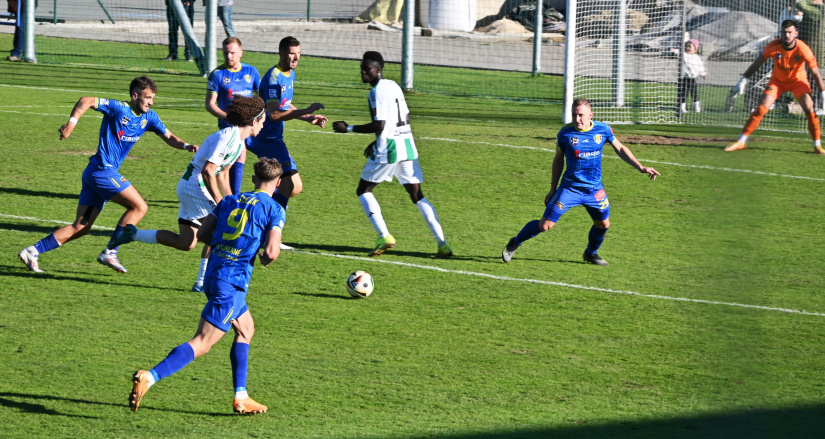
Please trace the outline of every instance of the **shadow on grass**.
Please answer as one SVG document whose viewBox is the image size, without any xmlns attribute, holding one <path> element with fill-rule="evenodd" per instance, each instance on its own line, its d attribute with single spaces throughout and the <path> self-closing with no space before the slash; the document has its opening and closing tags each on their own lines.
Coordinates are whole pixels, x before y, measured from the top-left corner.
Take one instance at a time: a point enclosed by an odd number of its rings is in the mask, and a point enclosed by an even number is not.
<svg viewBox="0 0 825 439">
<path fill-rule="evenodd" d="M 651 439 L 666 438 L 735 439 L 774 438 L 822 438 L 825 431 L 825 406 L 819 405 L 798 408 L 778 409 L 753 409 L 745 411 L 711 414 L 689 417 L 609 423 L 596 425 L 587 425 L 585 421 L 570 420 L 571 426 L 565 427 L 526 429 L 519 430 L 448 435 L 411 436 L 411 439 L 435 438 L 440 439 L 594 439 L 608 438 L 625 439 L 647 438 Z"/>
<path fill-rule="evenodd" d="M 54 396 L 7 392 L 0 392 L 0 406 L 5 407 L 14 408 L 28 413 L 61 416 L 75 417 L 93 419 L 100 419 L 99 417 L 76 415 L 62 413 L 30 401 L 52 401 L 70 403 L 81 405 L 87 410 L 89 406 L 96 405 L 118 407 L 129 410 L 127 403 L 122 404 Z M 166 408 L 154 408 L 141 405 L 140 410 L 160 410 L 166 412 L 171 412 L 196 415 L 221 416 L 239 416 L 233 413 L 222 413 L 195 411 L 190 411 Z M 23 401 L 16 401 L 9 398 L 12 398 Z"/>
<path fill-rule="evenodd" d="M 0 222 L 0 229 L 24 232 L 36 233 L 40 233 L 47 235 L 52 233 L 59 228 L 63 226 L 59 224 L 53 226 L 42 226 L 34 225 L 14 224 L 6 222 Z M 97 236 L 110 237 L 114 233 L 110 230 L 106 230 L 92 229 L 89 234 L 89 236 Z"/>
<path fill-rule="evenodd" d="M 369 258 L 368 253 L 372 248 L 333 245 L 307 244 L 303 243 L 297 244 L 283 243 L 287 245 L 294 245 L 297 252 L 310 253 L 328 253 L 345 257 L 360 257 Z M 404 256 L 425 259 L 436 260 L 435 256 L 436 252 L 419 252 L 403 251 L 396 248 L 385 251 L 384 255 Z M 490 259 L 493 257 L 481 256 L 454 256 L 448 259 L 455 260 L 477 261 L 479 258 Z M 348 253 L 357 253 L 355 254 L 346 254 Z"/>
<path fill-rule="evenodd" d="M 71 199 L 77 200 L 80 194 L 75 192 L 69 193 L 64 193 L 36 190 L 31 190 L 19 188 L 7 188 L 0 188 L 0 193 L 5 194 L 25 196 L 42 197 L 52 198 Z"/>
<path fill-rule="evenodd" d="M 353 300 L 356 298 L 349 296 L 339 295 L 323 293 L 313 293 L 295 292 L 291 294 L 302 296 L 311 297 L 325 298 L 343 300 Z"/>
<path fill-rule="evenodd" d="M 99 280 L 88 277 L 73 276 L 53 273 L 68 273 L 87 274 L 87 273 L 50 271 L 47 267 L 41 267 L 47 272 L 41 273 L 36 273 L 29 271 L 21 262 L 20 265 L 0 265 L 0 282 L 5 278 L 15 277 L 17 278 L 47 280 L 61 280 L 115 286 L 120 286 L 132 288 L 142 288 L 156 290 L 177 290 L 167 285 L 161 285 L 157 286 L 147 285 L 142 285 L 141 283 L 117 282 L 108 281 L 113 277 L 122 275 L 106 267 L 101 267 L 100 273 L 88 273 L 91 276 L 99 276 L 105 274 L 109 276 Z"/>
</svg>

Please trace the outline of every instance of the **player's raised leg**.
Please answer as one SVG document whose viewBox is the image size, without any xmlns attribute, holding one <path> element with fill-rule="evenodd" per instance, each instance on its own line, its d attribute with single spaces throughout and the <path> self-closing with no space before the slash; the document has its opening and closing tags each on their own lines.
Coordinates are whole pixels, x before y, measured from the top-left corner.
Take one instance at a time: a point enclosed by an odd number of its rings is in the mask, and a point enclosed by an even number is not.
<svg viewBox="0 0 825 439">
<path fill-rule="evenodd" d="M 112 201 L 126 208 L 126 212 L 122 216 L 115 229 L 106 248 L 98 256 L 97 261 L 103 265 L 107 266 L 116 271 L 123 273 L 127 272 L 126 268 L 121 264 L 117 256 L 118 246 L 112 245 L 117 237 L 124 229 L 129 224 L 135 225 L 144 217 L 148 210 L 148 206 L 145 201 L 134 187 L 130 185 L 122 191 L 111 198 Z"/>
<path fill-rule="evenodd" d="M 746 148 L 746 143 L 748 138 L 757 128 L 761 122 L 762 119 L 767 113 L 775 101 L 775 96 L 769 93 L 765 93 L 761 95 L 759 103 L 756 109 L 750 115 L 744 126 L 742 134 L 739 139 L 726 147 L 725 150 L 729 152 Z"/>
<path fill-rule="evenodd" d="M 425 221 L 435 240 L 438 248 L 436 258 L 450 258 L 453 254 L 452 249 L 446 241 L 444 234 L 435 210 L 431 203 L 425 198 L 420 187 L 420 183 L 403 184 L 412 201 L 418 209 L 422 217 Z M 414 163 L 417 169 L 417 161 L 409 161 L 403 163 Z"/>
</svg>

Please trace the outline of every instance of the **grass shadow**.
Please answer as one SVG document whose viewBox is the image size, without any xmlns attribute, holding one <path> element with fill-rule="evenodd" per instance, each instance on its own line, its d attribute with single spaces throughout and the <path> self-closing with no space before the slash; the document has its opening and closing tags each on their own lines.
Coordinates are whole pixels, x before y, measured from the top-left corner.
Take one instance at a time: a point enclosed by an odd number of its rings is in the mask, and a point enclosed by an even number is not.
<svg viewBox="0 0 825 439">
<path fill-rule="evenodd" d="M 102 419 L 98 417 L 67 414 L 45 407 L 44 405 L 24 400 L 66 402 L 85 406 L 96 405 L 115 407 L 121 407 L 128 410 L 128 405 L 109 402 L 96 401 L 74 398 L 61 397 L 50 395 L 42 395 L 8 392 L 0 392 L 0 406 L 5 407 L 14 408 L 28 413 L 94 419 Z M 221 416 L 239 416 L 232 413 L 200 412 L 166 408 L 156 408 L 141 406 L 140 410 L 157 410 L 165 412 L 171 412 L 196 415 Z M 25 401 L 16 401 L 9 398 L 19 399 Z"/>
</svg>

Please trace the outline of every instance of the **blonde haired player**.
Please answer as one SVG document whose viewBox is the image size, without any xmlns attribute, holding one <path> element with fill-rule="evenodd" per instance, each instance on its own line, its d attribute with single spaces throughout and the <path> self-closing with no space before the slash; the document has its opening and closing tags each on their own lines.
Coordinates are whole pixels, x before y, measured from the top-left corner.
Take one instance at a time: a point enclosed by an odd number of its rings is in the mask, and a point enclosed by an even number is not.
<svg viewBox="0 0 825 439">
<path fill-rule="evenodd" d="M 808 129 L 813 140 L 814 152 L 818 154 L 825 154 L 820 142 L 820 123 L 815 110 L 810 87 L 805 69 L 806 65 L 820 90 L 825 90 L 825 85 L 818 69 L 817 61 L 808 45 L 802 41 L 797 39 L 798 33 L 796 20 L 784 20 L 781 25 L 782 30 L 780 38 L 770 42 L 759 57 L 750 65 L 731 92 L 734 97 L 744 93 L 748 78 L 752 75 L 769 59 L 773 59 L 772 75 L 761 97 L 758 105 L 747 120 L 740 138 L 725 148 L 725 152 L 745 149 L 748 137 L 759 125 L 763 117 L 779 96 L 788 91 L 792 92 L 802 108 L 808 122 Z M 820 97 L 825 108 L 825 91 L 821 91 Z"/>
</svg>

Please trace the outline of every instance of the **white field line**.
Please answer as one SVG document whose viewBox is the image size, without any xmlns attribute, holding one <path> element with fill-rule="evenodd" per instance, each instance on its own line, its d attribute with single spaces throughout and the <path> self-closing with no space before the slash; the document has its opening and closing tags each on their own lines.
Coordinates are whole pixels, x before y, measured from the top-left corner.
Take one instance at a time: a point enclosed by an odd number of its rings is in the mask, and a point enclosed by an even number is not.
<svg viewBox="0 0 825 439">
<path fill-rule="evenodd" d="M 652 299 L 675 301 L 712 305 L 744 308 L 768 311 L 825 317 L 825 313 L 813 312 L 801 310 L 735 303 L 677 297 L 654 294 L 646 294 L 630 291 L 618 290 L 559 282 L 501 276 L 484 273 L 461 270 L 452 270 L 434 266 L 409 263 L 384 259 L 370 258 L 304 250 L 292 249 L 293 252 L 320 256 L 363 261 L 366 262 L 387 264 L 424 270 L 436 271 L 444 273 L 479 277 L 509 282 L 519 282 L 562 287 L 582 290 L 642 297 Z M 61 224 L 71 224 L 67 222 L 4 214 L 0 214 L 0 217 Z M 95 228 L 106 230 L 114 230 L 113 228 L 93 226 Z"/>
</svg>

